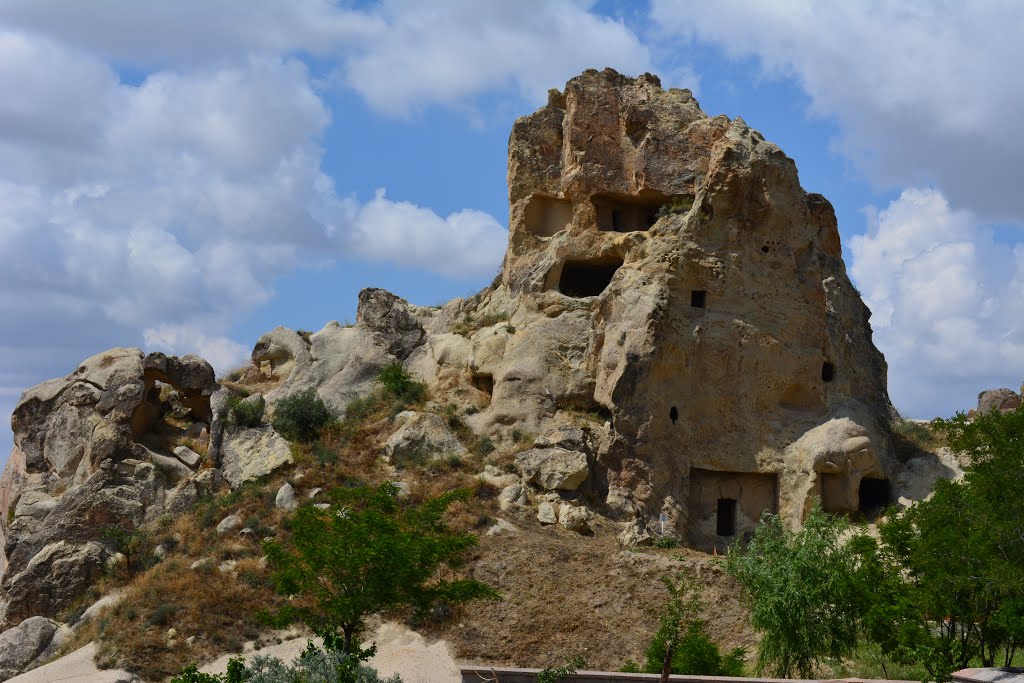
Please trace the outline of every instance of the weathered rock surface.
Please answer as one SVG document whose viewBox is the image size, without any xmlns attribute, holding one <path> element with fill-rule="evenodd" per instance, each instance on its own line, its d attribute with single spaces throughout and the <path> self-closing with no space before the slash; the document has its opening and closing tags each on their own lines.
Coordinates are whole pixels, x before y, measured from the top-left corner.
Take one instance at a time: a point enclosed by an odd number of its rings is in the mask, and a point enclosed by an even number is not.
<svg viewBox="0 0 1024 683">
<path fill-rule="evenodd" d="M 234 488 L 244 482 L 264 476 L 285 465 L 291 464 L 293 460 L 288 442 L 269 427 L 260 428 L 229 428 L 226 434 L 222 448 L 223 477 Z"/>
<path fill-rule="evenodd" d="M 5 681 L 28 669 L 46 653 L 59 628 L 58 623 L 43 617 L 33 617 L 23 621 L 19 625 L 0 634 L 0 681 Z"/>
<path fill-rule="evenodd" d="M 993 410 L 999 410 L 1005 412 L 1014 410 L 1020 406 L 1022 401 L 1021 395 L 1008 388 L 1000 388 L 980 392 L 978 396 L 977 412 L 983 414 L 987 413 Z"/>
<path fill-rule="evenodd" d="M 287 482 L 280 487 L 275 496 L 275 503 L 276 507 L 289 511 L 297 509 L 298 503 L 294 489 L 291 484 Z"/>
<path fill-rule="evenodd" d="M 397 429 L 386 441 L 384 449 L 387 456 L 398 461 L 417 461 L 434 459 L 451 455 L 463 457 L 467 452 L 466 448 L 450 430 L 443 417 L 432 413 L 421 413 L 413 411 L 404 411 L 395 416 L 394 423 Z"/>
<path fill-rule="evenodd" d="M 516 466 L 525 482 L 534 484 L 548 490 L 574 491 L 583 483 L 589 474 L 589 466 L 586 453 L 557 448 L 532 449 L 516 455 Z"/>
<path fill-rule="evenodd" d="M 113 349 L 89 358 L 65 378 L 48 381 L 23 393 L 12 418 L 15 448 L 0 482 L 0 501 L 7 506 L 1 519 L 3 540 L 3 570 L 0 585 L 0 624 L 11 624 L 33 615 L 52 616 L 70 604 L 100 573 L 110 551 L 101 530 L 110 524 L 129 529 L 164 513 L 169 491 L 194 476 L 192 470 L 169 452 L 157 453 L 135 441 L 148 435 L 162 413 L 173 412 L 179 420 L 210 421 L 209 399 L 216 386 L 212 367 L 198 356 L 171 357 L 158 353 L 145 355 L 137 349 Z"/>
<path fill-rule="evenodd" d="M 765 510 L 780 512 L 792 526 L 800 523 L 816 497 L 831 509 L 854 512 L 864 503 L 860 483 L 868 481 L 873 505 L 901 466 L 892 454 L 885 360 L 872 343 L 868 310 L 847 277 L 834 210 L 824 197 L 803 191 L 794 162 L 741 119 L 706 115 L 688 90 L 664 90 L 656 76 L 625 77 L 613 71 L 587 71 L 550 95 L 548 105 L 514 123 L 509 145 L 510 240 L 499 279 L 480 294 L 435 308 L 417 307 L 375 288 L 361 292 L 356 326 L 329 325 L 306 340 L 280 328 L 263 337 L 252 356 L 291 370 L 269 399 L 312 385 L 339 415 L 348 401 L 373 391 L 375 372 L 395 359 L 429 385 L 434 401 L 474 407 L 466 421 L 475 432 L 497 438 L 516 430 L 543 434 L 532 451 L 519 457 L 523 479 L 540 490 L 571 491 L 587 505 L 637 527 L 627 536 L 641 540 L 652 526 L 706 548 L 723 546 L 749 529 Z M 568 452 L 589 467 L 559 481 L 540 466 Z M 547 433 L 573 424 L 564 435 Z"/>
</svg>

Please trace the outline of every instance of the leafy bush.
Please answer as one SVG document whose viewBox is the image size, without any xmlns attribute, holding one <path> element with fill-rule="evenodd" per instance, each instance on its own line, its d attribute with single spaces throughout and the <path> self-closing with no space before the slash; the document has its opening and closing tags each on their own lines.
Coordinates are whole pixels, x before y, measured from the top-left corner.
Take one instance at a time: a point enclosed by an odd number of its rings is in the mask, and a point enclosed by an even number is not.
<svg viewBox="0 0 1024 683">
<path fill-rule="evenodd" d="M 538 673 L 537 678 L 537 683 L 558 683 L 566 677 L 576 674 L 577 670 L 586 665 L 585 660 L 578 656 L 563 666 L 555 668 L 547 668 Z"/>
<path fill-rule="evenodd" d="M 226 419 L 228 423 L 235 426 L 251 428 L 261 426 L 265 408 L 265 400 L 261 395 L 255 398 L 244 398 L 236 394 L 228 395 L 225 403 Z"/>
<path fill-rule="evenodd" d="M 377 379 L 387 393 L 393 397 L 407 404 L 414 404 L 421 403 L 426 397 L 426 386 L 422 383 L 417 381 L 407 372 L 399 361 L 394 361 L 383 368 Z"/>
<path fill-rule="evenodd" d="M 696 198 L 692 195 L 678 195 L 660 207 L 657 213 L 657 217 L 660 218 L 676 214 L 684 214 L 690 211 Z"/>
<path fill-rule="evenodd" d="M 280 400 L 276 406 L 273 422 L 274 429 L 288 440 L 304 443 L 311 443 L 316 441 L 322 431 L 335 420 L 333 415 L 312 387 L 292 394 Z"/>
<path fill-rule="evenodd" d="M 247 667 L 241 658 L 232 658 L 229 663 L 228 672 L 222 675 L 200 673 L 194 665 L 188 667 L 178 676 L 171 679 L 171 683 L 374 683 L 401 683 L 401 678 L 397 675 L 383 680 L 374 669 L 361 665 L 358 658 L 348 657 L 334 650 L 317 648 L 313 643 L 308 643 L 306 648 L 289 666 L 277 657 L 256 655 Z"/>
</svg>

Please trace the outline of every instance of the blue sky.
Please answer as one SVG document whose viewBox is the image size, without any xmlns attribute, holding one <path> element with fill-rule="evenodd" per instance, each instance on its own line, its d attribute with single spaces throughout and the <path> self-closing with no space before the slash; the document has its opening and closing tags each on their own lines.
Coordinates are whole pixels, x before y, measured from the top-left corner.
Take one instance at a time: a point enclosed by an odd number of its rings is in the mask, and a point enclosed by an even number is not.
<svg viewBox="0 0 1024 683">
<path fill-rule="evenodd" d="M 1024 318 L 1024 200 L 1018 167 L 1024 141 L 1014 128 L 1024 108 L 1023 6 L 1013 2 L 683 2 L 400 0 L 369 2 L 211 0 L 207 2 L 0 0 L 0 171 L 0 413 L 9 414 L 24 388 L 68 372 L 90 354 L 118 345 L 204 355 L 222 370 L 243 362 L 260 333 L 278 324 L 316 330 L 330 320 L 353 320 L 357 293 L 364 286 L 381 286 L 422 305 L 474 292 L 494 278 L 503 252 L 507 219 L 505 153 L 511 123 L 544 103 L 546 92 L 587 67 L 658 73 L 666 87 L 690 87 L 709 115 L 741 116 L 796 160 L 805 189 L 827 195 L 837 210 L 848 269 L 874 312 L 875 339 L 889 361 L 892 400 L 907 416 L 930 417 L 968 408 L 979 389 L 1024 381 L 1024 345 L 1018 326 Z M 12 436 L 2 431 L 0 451 L 8 451 Z"/>
</svg>

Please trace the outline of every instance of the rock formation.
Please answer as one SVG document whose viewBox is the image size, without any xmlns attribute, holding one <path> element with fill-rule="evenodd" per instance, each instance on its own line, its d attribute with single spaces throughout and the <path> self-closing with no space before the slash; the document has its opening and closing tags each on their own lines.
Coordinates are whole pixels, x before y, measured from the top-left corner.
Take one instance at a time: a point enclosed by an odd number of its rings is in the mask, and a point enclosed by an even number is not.
<svg viewBox="0 0 1024 683">
<path fill-rule="evenodd" d="M 664 90 L 654 75 L 631 79 L 610 70 L 586 72 L 550 94 L 547 106 L 515 123 L 509 143 L 510 235 L 502 273 L 490 289 L 435 309 L 416 307 L 378 289 L 361 292 L 356 326 L 331 324 L 307 339 L 280 327 L 262 337 L 253 352 L 253 366 L 278 379 L 267 401 L 313 385 L 335 412 L 372 389 L 375 372 L 395 359 L 428 384 L 437 402 L 472 407 L 469 426 L 499 440 L 512 429 L 542 434 L 586 417 L 587 444 L 521 455 L 523 481 L 540 501 L 556 495 L 583 496 L 590 506 L 631 524 L 626 538 L 642 538 L 649 526 L 710 549 L 752 530 L 763 511 L 779 511 L 791 525 L 798 525 L 818 496 L 829 510 L 851 513 L 892 500 L 887 483 L 899 466 L 892 456 L 885 361 L 871 342 L 870 314 L 846 275 L 834 211 L 825 198 L 802 190 L 793 160 L 738 118 L 707 117 L 688 90 Z M 546 484 L 564 462 L 586 461 L 586 482 L 555 495 Z"/>
<path fill-rule="evenodd" d="M 872 343 L 868 311 L 846 275 L 834 211 L 825 198 L 802 190 L 793 161 L 741 120 L 706 116 L 688 90 L 663 90 L 657 78 L 590 70 L 550 94 L 548 105 L 515 123 L 509 144 L 510 241 L 499 279 L 477 295 L 434 308 L 415 306 L 381 289 L 363 290 L 354 326 L 332 322 L 313 334 L 278 327 L 259 338 L 240 383 L 266 400 L 267 412 L 292 392 L 313 388 L 336 415 L 375 389 L 380 369 L 396 361 L 428 385 L 432 401 L 420 412 L 401 412 L 380 445 L 380 455 L 398 460 L 466 456 L 465 431 L 449 430 L 454 416 L 495 448 L 480 478 L 497 489 L 500 508 L 535 505 L 539 522 L 590 534 L 595 513 L 620 522 L 622 543 L 643 543 L 665 534 L 710 551 L 752 531 L 763 511 L 779 512 L 792 527 L 800 524 L 817 497 L 830 512 L 868 512 L 896 498 L 888 483 L 903 472 L 892 454 L 885 360 Z M 115 551 L 99 532 L 107 524 L 129 529 L 169 511 L 180 511 L 224 481 L 232 487 L 292 462 L 288 443 L 269 426 L 227 426 L 227 397 L 206 361 L 115 349 L 86 360 L 73 374 L 26 391 L 12 418 L 16 446 L 0 484 L 4 521 L 3 623 L 12 624 L 34 615 L 53 616 L 82 593 Z M 285 490 L 277 504 L 295 505 Z M 441 417 L 450 404 L 459 414 Z"/>
<path fill-rule="evenodd" d="M 86 360 L 66 378 L 48 381 L 24 393 L 12 416 L 15 446 L 0 486 L 0 499 L 6 507 L 2 518 L 3 564 L 0 604 L 0 623 L 15 623 L 31 615 L 54 616 L 72 603 L 102 572 L 113 551 L 103 531 L 112 525 L 127 531 L 167 511 L 185 508 L 213 484 L 211 473 L 202 473 L 192 451 L 181 459 L 168 450 L 163 454 L 150 449 L 169 435 L 152 433 L 158 418 L 165 413 L 177 415 L 181 423 L 208 424 L 211 418 L 210 397 L 216 386 L 213 369 L 199 356 L 171 357 L 156 353 L 145 356 L 138 349 L 113 349 Z"/>
</svg>

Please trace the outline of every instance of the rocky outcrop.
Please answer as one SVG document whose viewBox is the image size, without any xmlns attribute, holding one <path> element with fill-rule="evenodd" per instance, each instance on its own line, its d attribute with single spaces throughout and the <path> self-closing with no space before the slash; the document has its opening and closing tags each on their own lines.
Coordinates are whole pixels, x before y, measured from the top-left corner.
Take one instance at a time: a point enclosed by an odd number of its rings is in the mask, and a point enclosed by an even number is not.
<svg viewBox="0 0 1024 683">
<path fill-rule="evenodd" d="M 708 549 L 723 546 L 751 530 L 764 511 L 778 512 L 797 526 L 818 497 L 827 508 L 852 514 L 880 504 L 901 465 L 893 456 L 885 360 L 871 342 L 870 313 L 847 277 L 834 210 L 824 197 L 803 191 L 793 160 L 739 118 L 708 117 L 688 90 L 664 89 L 655 75 L 628 78 L 610 70 L 587 71 L 550 94 L 547 106 L 515 122 L 509 142 L 509 243 L 499 279 L 479 294 L 434 308 L 417 307 L 375 288 L 361 292 L 356 326 L 329 325 L 307 339 L 277 328 L 259 341 L 253 359 L 290 369 L 268 400 L 312 385 L 339 415 L 348 401 L 371 392 L 378 368 L 396 360 L 429 385 L 434 401 L 470 407 L 465 421 L 476 433 L 507 441 L 512 431 L 536 433 L 587 423 L 587 444 L 539 442 L 517 458 L 521 482 L 506 485 L 505 507 L 526 500 L 551 504 L 541 516 L 555 524 L 562 499 L 601 512 L 629 525 L 624 538 L 647 540 L 651 528 Z"/>
<path fill-rule="evenodd" d="M 438 414 L 403 411 L 394 418 L 394 424 L 398 429 L 389 437 L 384 446 L 385 456 L 397 462 L 420 462 L 448 456 L 462 457 L 467 454 L 467 449 L 451 431 L 443 418 Z"/>
<path fill-rule="evenodd" d="M 1022 396 L 1008 388 L 1001 388 L 979 392 L 978 396 L 977 413 L 985 414 L 993 410 L 999 410 L 1004 412 L 1008 412 L 1017 409 L 1022 404 Z"/>
<path fill-rule="evenodd" d="M 222 470 L 225 480 L 234 488 L 244 482 L 264 476 L 284 465 L 291 464 L 293 460 L 289 443 L 269 427 L 261 428 L 231 428 L 227 431 L 222 448 Z"/>
<path fill-rule="evenodd" d="M 5 681 L 37 665 L 55 652 L 54 641 L 60 627 L 58 623 L 43 617 L 33 617 L 23 621 L 19 625 L 0 634 L 0 681 Z"/>
<path fill-rule="evenodd" d="M 12 417 L 15 447 L 0 484 L 0 500 L 7 505 L 2 524 L 5 563 L 0 586 L 0 623 L 14 623 L 33 615 L 53 616 L 77 598 L 100 575 L 111 550 L 102 530 L 110 525 L 128 530 L 165 512 L 178 489 L 197 477 L 194 451 L 186 463 L 169 450 L 157 452 L 142 444 L 172 443 L 176 434 L 162 430 L 186 431 L 161 420 L 161 416 L 172 413 L 178 422 L 208 423 L 211 418 L 210 397 L 216 387 L 212 367 L 198 356 L 171 357 L 157 353 L 145 355 L 137 349 L 113 349 L 87 359 L 66 378 L 48 381 L 23 393 Z"/>
</svg>

